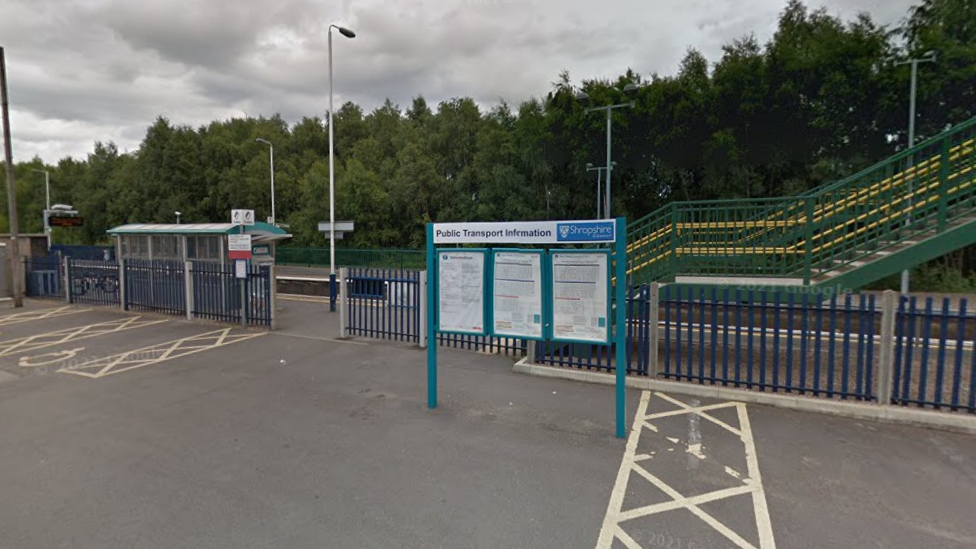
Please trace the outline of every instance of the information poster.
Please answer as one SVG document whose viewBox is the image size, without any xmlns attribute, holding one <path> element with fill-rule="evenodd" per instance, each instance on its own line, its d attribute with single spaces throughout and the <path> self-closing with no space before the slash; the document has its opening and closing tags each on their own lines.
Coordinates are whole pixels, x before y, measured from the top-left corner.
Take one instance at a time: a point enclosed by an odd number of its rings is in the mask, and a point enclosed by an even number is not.
<svg viewBox="0 0 976 549">
<path fill-rule="evenodd" d="M 494 252 L 492 330 L 495 335 L 542 339 L 543 335 L 542 308 L 543 304 L 542 295 L 543 289 L 541 253 L 531 252 L 499 252 Z"/>
<path fill-rule="evenodd" d="M 604 343 L 609 343 L 609 289 L 608 280 L 609 266 L 608 253 L 556 253 L 551 254 L 553 286 L 553 340 L 582 341 Z"/>
<path fill-rule="evenodd" d="M 484 306 L 485 284 L 485 251 L 439 251 L 438 286 L 438 308 L 439 330 L 443 332 L 478 334 L 485 334 L 485 310 Z"/>
</svg>

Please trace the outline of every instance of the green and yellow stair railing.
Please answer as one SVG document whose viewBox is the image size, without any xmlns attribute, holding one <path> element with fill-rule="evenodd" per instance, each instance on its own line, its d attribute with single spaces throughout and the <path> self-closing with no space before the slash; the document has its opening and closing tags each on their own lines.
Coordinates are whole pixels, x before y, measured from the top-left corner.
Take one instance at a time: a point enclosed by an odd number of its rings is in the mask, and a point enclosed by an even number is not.
<svg viewBox="0 0 976 549">
<path fill-rule="evenodd" d="M 867 258 L 877 250 L 900 245 L 921 234 L 940 234 L 950 225 L 969 220 L 969 212 L 976 204 L 976 118 L 847 178 L 800 196 L 757 200 L 674 202 L 628 226 L 629 274 L 635 283 L 657 280 L 672 280 L 676 275 L 763 276 L 803 278 L 806 283 Z"/>
</svg>

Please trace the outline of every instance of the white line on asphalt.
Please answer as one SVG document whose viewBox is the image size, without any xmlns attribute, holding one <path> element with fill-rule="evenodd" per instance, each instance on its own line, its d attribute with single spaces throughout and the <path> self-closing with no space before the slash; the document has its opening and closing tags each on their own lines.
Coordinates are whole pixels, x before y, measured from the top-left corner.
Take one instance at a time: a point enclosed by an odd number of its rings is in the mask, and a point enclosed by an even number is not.
<svg viewBox="0 0 976 549">
<path fill-rule="evenodd" d="M 8 325 L 31 321 L 57 317 L 73 314 L 92 311 L 92 308 L 78 308 L 70 306 L 61 307 L 16 313 L 7 315 L 0 317 L 0 326 Z"/>
<path fill-rule="evenodd" d="M 265 332 L 256 333 L 242 332 L 232 333 L 233 328 L 223 329 L 178 339 L 93 360 L 67 368 L 62 368 L 59 372 L 95 379 L 139 368 L 247 340 L 265 335 Z"/>
<path fill-rule="evenodd" d="M 771 522 L 761 478 L 750 420 L 744 403 L 740 403 L 738 407 L 738 415 L 741 428 L 741 437 L 745 448 L 746 458 L 750 482 L 754 487 L 753 500 L 761 549 L 774 549 L 775 545 Z"/>
<path fill-rule="evenodd" d="M 105 322 L 64 329 L 37 335 L 0 342 L 0 356 L 4 356 L 48 347 L 63 343 L 86 339 L 167 322 L 167 320 L 140 320 L 142 316 L 134 316 Z"/>
<path fill-rule="evenodd" d="M 622 522 L 678 509 L 686 509 L 741 549 L 757 549 L 754 545 L 713 516 L 699 507 L 699 505 L 728 498 L 751 494 L 759 539 L 759 549 L 775 549 L 775 543 L 759 469 L 753 437 L 745 403 L 729 402 L 699 406 L 697 399 L 691 406 L 662 393 L 652 393 L 665 401 L 675 405 L 680 409 L 647 415 L 647 410 L 652 392 L 643 391 L 610 499 L 597 543 L 596 549 L 610 549 L 616 539 L 630 549 L 642 549 L 639 543 L 620 526 Z M 703 459 L 699 427 L 695 418 L 705 418 L 736 436 L 743 446 L 748 468 L 748 477 L 744 479 L 734 470 L 726 466 L 725 472 L 742 484 L 690 497 L 686 497 L 649 471 L 644 464 L 652 463 L 654 452 L 635 454 L 643 429 L 656 432 L 650 420 L 676 416 L 689 413 L 689 438 L 687 449 L 689 460 L 694 458 Z M 632 471 L 671 497 L 671 501 L 640 507 L 624 511 L 623 507 Z M 708 409 L 737 408 L 740 428 L 736 428 L 707 414 Z M 673 444 L 677 439 L 668 438 Z"/>
<path fill-rule="evenodd" d="M 618 537 L 620 516 L 630 474 L 634 464 L 634 459 L 648 405 L 651 392 L 643 391 L 638 407 L 634 424 L 628 437 L 624 454 L 614 487 L 611 493 L 610 499 L 597 544 L 596 549 L 611 549 L 614 538 Z M 636 546 L 636 542 L 631 539 L 633 546 L 624 541 L 630 547 Z"/>
</svg>

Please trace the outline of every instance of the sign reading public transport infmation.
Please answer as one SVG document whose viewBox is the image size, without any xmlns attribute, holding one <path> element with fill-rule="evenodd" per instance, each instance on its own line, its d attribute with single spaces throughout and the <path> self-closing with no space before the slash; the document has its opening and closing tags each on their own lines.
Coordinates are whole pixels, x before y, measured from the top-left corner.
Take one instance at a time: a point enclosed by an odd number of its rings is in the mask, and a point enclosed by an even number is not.
<svg viewBox="0 0 976 549">
<path fill-rule="evenodd" d="M 485 273 L 485 252 L 481 250 L 440 250 L 438 254 L 437 262 L 438 318 L 439 331 L 444 332 L 481 335 L 485 333 L 484 319 L 485 315 L 484 293 Z"/>
<path fill-rule="evenodd" d="M 493 255 L 492 298 L 492 331 L 493 335 L 538 339 L 543 339 L 543 286 L 542 253 L 533 251 L 495 251 Z"/>
<path fill-rule="evenodd" d="M 475 222 L 467 223 L 439 223 L 434 225 L 434 244 L 452 244 L 475 243 L 487 244 L 510 243 L 539 244 L 606 243 L 613 243 L 616 238 L 615 222 L 611 220 L 590 220 L 586 221 L 549 221 L 486 223 Z"/>
<path fill-rule="evenodd" d="M 554 340 L 609 343 L 610 337 L 609 261 L 607 252 L 553 252 L 551 256 L 552 282 L 552 336 Z"/>
</svg>

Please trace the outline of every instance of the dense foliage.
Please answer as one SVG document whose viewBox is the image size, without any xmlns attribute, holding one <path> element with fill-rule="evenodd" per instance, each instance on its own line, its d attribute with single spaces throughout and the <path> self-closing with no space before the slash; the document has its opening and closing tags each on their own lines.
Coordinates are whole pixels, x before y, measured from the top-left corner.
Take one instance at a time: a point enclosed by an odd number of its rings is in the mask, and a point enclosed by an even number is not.
<svg viewBox="0 0 976 549">
<path fill-rule="evenodd" d="M 455 98 L 431 107 L 419 96 L 405 110 L 389 102 L 369 113 L 349 102 L 336 111 L 336 218 L 356 220 L 357 231 L 342 244 L 360 247 L 416 247 L 422 244 L 425 221 L 496 220 L 593 217 L 596 172 L 587 172 L 584 165 L 605 163 L 605 120 L 602 113 L 587 114 L 573 95 L 582 87 L 597 105 L 627 100 L 620 88 L 630 81 L 641 85 L 634 108 L 614 111 L 614 214 L 636 219 L 673 200 L 776 196 L 797 193 L 851 173 L 906 146 L 909 67 L 891 62 L 936 49 L 939 63 L 919 66 L 918 133 L 920 140 L 976 114 L 976 0 L 922 0 L 896 29 L 880 27 L 866 14 L 847 22 L 793 0 L 781 14 L 777 31 L 766 44 L 748 35 L 725 46 L 722 58 L 712 62 L 690 48 L 674 76 L 642 76 L 630 70 L 613 81 L 585 80 L 576 87 L 567 72 L 561 73 L 546 96 L 483 110 L 471 98 Z M 216 121 L 196 129 L 159 118 L 149 127 L 138 151 L 123 155 L 114 144 L 97 142 L 86 159 L 65 158 L 52 167 L 37 159 L 16 164 L 17 197 L 23 232 L 41 232 L 44 195 L 43 176 L 30 170 L 50 169 L 54 202 L 73 204 L 87 219 L 83 229 L 57 229 L 57 242 L 93 243 L 104 239 L 105 229 L 127 222 L 175 222 L 174 211 L 183 211 L 183 222 L 224 221 L 233 207 L 254 208 L 261 219 L 270 214 L 268 147 L 254 140 L 261 137 L 274 143 L 278 221 L 289 224 L 296 245 L 323 245 L 317 222 L 328 219 L 328 132 L 325 119 L 310 116 L 293 125 L 274 116 Z M 0 212 L 0 230 L 7 229 L 6 204 Z"/>
</svg>

